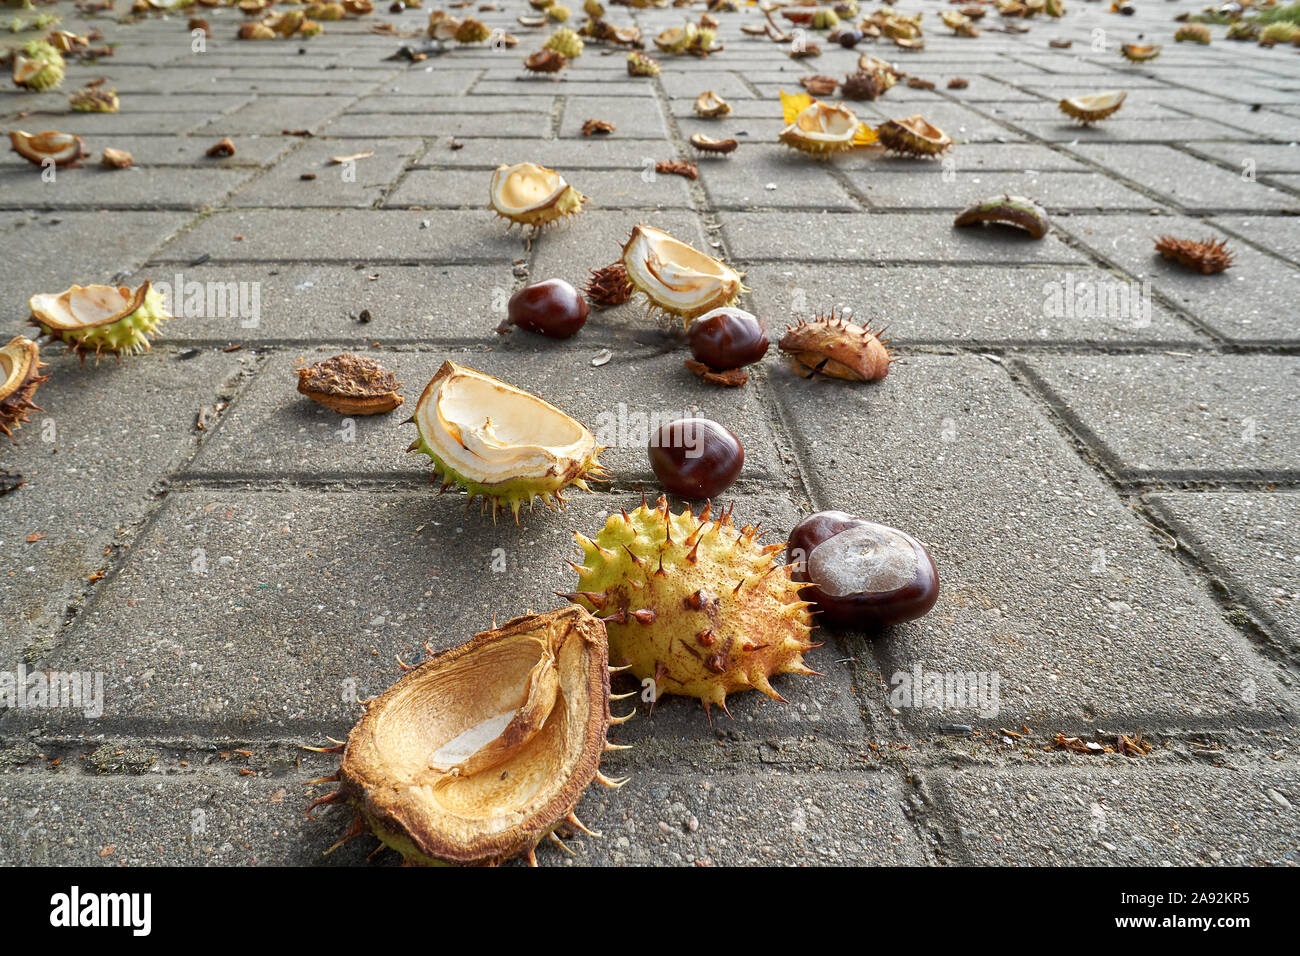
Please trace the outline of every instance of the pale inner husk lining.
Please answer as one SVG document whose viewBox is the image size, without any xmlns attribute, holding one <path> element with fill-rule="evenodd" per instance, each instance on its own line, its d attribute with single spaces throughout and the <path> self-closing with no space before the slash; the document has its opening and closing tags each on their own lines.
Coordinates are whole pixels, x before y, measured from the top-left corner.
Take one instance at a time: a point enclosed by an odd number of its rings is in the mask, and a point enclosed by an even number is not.
<svg viewBox="0 0 1300 956">
<path fill-rule="evenodd" d="M 518 713 L 517 709 L 488 718 L 441 745 L 430 758 L 430 764 L 434 769 L 447 770 L 462 763 L 499 737 Z"/>
</svg>

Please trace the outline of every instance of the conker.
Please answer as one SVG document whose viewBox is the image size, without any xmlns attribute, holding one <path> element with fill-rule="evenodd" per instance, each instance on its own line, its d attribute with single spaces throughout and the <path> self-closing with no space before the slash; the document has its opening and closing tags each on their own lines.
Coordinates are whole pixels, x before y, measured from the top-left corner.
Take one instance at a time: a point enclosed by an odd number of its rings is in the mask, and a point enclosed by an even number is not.
<svg viewBox="0 0 1300 956">
<path fill-rule="evenodd" d="M 788 548 L 793 580 L 811 582 L 814 586 L 801 591 L 801 598 L 814 602 L 820 610 L 820 622 L 869 631 L 924 616 L 934 605 L 939 594 L 939 580 L 934 561 L 923 545 L 907 533 L 839 511 L 824 511 L 806 517 L 791 532 Z"/>
<path fill-rule="evenodd" d="M 581 329 L 588 317 L 589 307 L 585 298 L 569 283 L 560 279 L 551 279 L 525 286 L 511 296 L 508 305 L 508 318 L 510 323 L 530 331 L 554 338 L 568 338 Z"/>
<path fill-rule="evenodd" d="M 762 325 L 754 315 L 734 307 L 721 307 L 703 315 L 692 322 L 688 334 L 688 340 L 694 358 L 715 370 L 721 371 L 738 368 L 759 361 L 767 351 L 769 344 Z"/>
<path fill-rule="evenodd" d="M 718 423 L 702 418 L 687 418 L 665 424 L 652 437 L 649 447 L 649 456 L 652 469 L 663 487 L 672 494 L 689 499 L 715 498 L 731 486 L 739 475 L 744 461 L 744 449 L 732 432 Z"/>
</svg>

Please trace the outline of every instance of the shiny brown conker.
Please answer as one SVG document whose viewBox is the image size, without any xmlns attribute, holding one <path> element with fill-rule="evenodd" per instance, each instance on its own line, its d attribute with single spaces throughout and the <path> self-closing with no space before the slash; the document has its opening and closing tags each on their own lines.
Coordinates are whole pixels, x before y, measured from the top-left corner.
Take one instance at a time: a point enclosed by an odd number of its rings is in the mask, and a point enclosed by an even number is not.
<svg viewBox="0 0 1300 956">
<path fill-rule="evenodd" d="M 554 338 L 568 338 L 581 329 L 588 317 L 589 307 L 585 298 L 569 283 L 560 279 L 550 279 L 523 287 L 510 297 L 507 312 L 511 323 L 524 329 Z"/>
<path fill-rule="evenodd" d="M 744 461 L 744 450 L 736 436 L 725 427 L 708 419 L 686 418 L 665 424 L 653 436 L 649 445 L 649 456 L 652 469 L 665 490 L 680 497 L 692 499 L 714 498 L 731 486 L 739 475 Z"/>
<path fill-rule="evenodd" d="M 873 630 L 924 616 L 934 605 L 939 594 L 939 579 L 934 561 L 924 546 L 907 533 L 839 511 L 816 512 L 801 521 L 791 533 L 788 546 L 793 580 L 811 582 L 814 586 L 801 591 L 801 597 L 818 605 L 820 622 L 844 627 Z"/>
<path fill-rule="evenodd" d="M 693 321 L 688 332 L 688 340 L 694 358 L 715 370 L 735 369 L 759 361 L 767 351 L 769 343 L 762 325 L 754 315 L 737 308 L 724 306 L 707 313 Z"/>
</svg>

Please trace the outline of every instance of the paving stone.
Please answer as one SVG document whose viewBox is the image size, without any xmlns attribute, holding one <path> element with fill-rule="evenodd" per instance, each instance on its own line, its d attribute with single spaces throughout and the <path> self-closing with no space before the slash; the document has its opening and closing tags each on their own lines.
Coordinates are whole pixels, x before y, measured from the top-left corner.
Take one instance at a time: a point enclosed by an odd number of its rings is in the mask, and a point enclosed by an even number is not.
<svg viewBox="0 0 1300 956">
<path fill-rule="evenodd" d="M 487 126 L 480 117 L 474 115 L 432 114 L 414 117 L 407 114 L 370 114 L 350 113 L 339 116 L 320 130 L 323 134 L 334 137 L 394 137 L 416 135 L 467 138 L 483 135 L 498 137 L 534 138 L 548 136 L 551 126 L 551 118 L 548 112 L 522 110 L 514 113 L 495 115 L 495 122 Z"/>
<path fill-rule="evenodd" d="M 335 207 L 350 206 L 368 208 L 380 200 L 395 184 L 410 161 L 424 152 L 424 143 L 417 139 L 360 141 L 310 140 L 270 171 L 238 191 L 226 205 L 234 207 Z M 331 158 L 357 156 L 365 153 L 373 154 L 343 163 L 334 163 Z M 304 180 L 303 175 L 312 175 L 314 179 Z"/>
<path fill-rule="evenodd" d="M 425 164 L 449 167 L 463 166 L 492 169 L 499 165 L 512 165 L 519 162 L 530 161 L 562 171 L 577 169 L 624 168 L 639 169 L 663 150 L 663 144 L 653 140 L 633 140 L 616 137 L 587 140 L 579 145 L 570 141 L 552 140 L 531 141 L 518 139 L 472 138 L 456 141 L 461 144 L 453 149 L 450 137 L 440 137 L 431 146 L 425 158 Z"/>
<path fill-rule="evenodd" d="M 1204 120 L 1163 120 L 1157 123 L 1143 120 L 1130 120 L 1117 115 L 1091 127 L 1083 127 L 1054 120 L 1046 121 L 1012 121 L 1017 129 L 1028 135 L 1044 141 L 1069 145 L 1158 144 L 1177 145 L 1190 140 L 1209 140 L 1254 139 L 1251 134 Z"/>
<path fill-rule="evenodd" d="M 1215 217 L 1211 222 L 1230 230 L 1269 250 L 1294 262 L 1300 263 L 1300 221 L 1289 217 Z M 1233 248 L 1242 244 L 1236 243 Z"/>
<path fill-rule="evenodd" d="M 193 219 L 193 213 L 119 210 L 110 213 L 65 211 L 54 213 L 0 212 L 0 243 L 5 249 L 7 269 L 0 270 L 0 300 L 4 303 L 2 315 L 13 324 L 24 323 L 30 313 L 25 303 L 35 293 L 60 291 L 75 283 L 106 282 L 116 274 L 133 272 L 166 240 Z"/>
<path fill-rule="evenodd" d="M 571 497 L 566 514 L 524 512 L 519 524 L 466 512 L 462 497 L 437 495 L 433 489 L 404 492 L 290 491 L 261 493 L 233 490 L 173 492 L 118 574 L 43 660 L 50 669 L 104 671 L 104 713 L 97 720 L 66 709 L 10 712 L 6 728 L 38 727 L 111 734 L 129 727 L 134 733 L 341 734 L 356 720 L 356 701 L 383 690 L 399 677 L 394 655 L 418 660 L 424 641 L 439 651 L 517 613 L 557 606 L 553 591 L 571 589 L 575 577 L 562 560 L 574 553 L 570 530 L 600 528 L 610 509 L 640 503 L 639 493 Z M 810 717 L 795 708 L 816 698 L 821 731 L 831 738 L 858 735 L 861 724 L 847 674 L 830 645 L 809 652 L 809 663 L 826 677 L 780 677 L 775 684 L 796 707 L 782 706 L 757 693 L 737 694 L 729 705 L 736 725 L 755 737 L 784 737 L 811 731 Z M 656 723 L 636 732 L 676 740 L 677 721 L 688 719 L 701 738 L 714 739 L 697 701 L 669 698 L 656 707 Z M 779 531 L 789 529 L 794 516 L 788 502 L 739 498 L 737 513 Z M 383 571 L 373 562 L 377 547 L 384 552 Z M 490 569 L 505 563 L 500 577 Z M 503 582 L 511 595 L 502 602 Z"/>
<path fill-rule="evenodd" d="M 1149 281 L 1153 289 L 1232 342 L 1292 342 L 1298 337 L 1294 321 L 1276 306 L 1300 294 L 1300 272 L 1209 226 L 1205 220 L 1180 217 L 1120 216 L 1094 217 L 1077 216 L 1055 220 L 1058 227 L 1072 235 L 1098 255 L 1141 280 Z M 1207 277 L 1164 259 L 1154 251 L 1154 240 L 1162 234 L 1196 240 L 1225 239 L 1234 255 L 1232 268 Z"/>
<path fill-rule="evenodd" d="M 496 122 L 492 117 L 498 114 L 529 112 L 551 113 L 555 107 L 555 97 L 531 96 L 522 106 L 519 97 L 482 95 L 456 97 L 442 96 L 434 98 L 390 93 L 386 91 L 358 99 L 346 110 L 347 114 L 411 114 L 422 118 L 410 118 L 409 123 L 418 123 L 425 127 L 436 126 L 442 115 L 477 116 L 486 126 Z"/>
<path fill-rule="evenodd" d="M 1061 151 L 1035 144 L 1013 143 L 972 143 L 959 146 L 948 151 L 939 162 L 925 157 L 882 156 L 876 151 L 867 150 L 835 158 L 835 167 L 847 171 L 861 171 L 873 174 L 931 172 L 951 169 L 959 174 L 976 171 L 993 171 L 1078 172 L 1088 169 L 1083 163 Z"/>
<path fill-rule="evenodd" d="M 215 260 L 255 260 L 384 261 L 464 262 L 512 260 L 523 250 L 517 233 L 507 235 L 504 222 L 484 209 L 472 211 L 449 211 L 440 215 L 439 229 L 419 212 L 399 210 L 259 210 L 220 212 L 203 220 L 197 226 L 160 250 L 154 257 L 159 262 L 188 262 L 205 255 Z"/>
<path fill-rule="evenodd" d="M 7 610 L 0 650 L 11 663 L 23 659 L 28 642 L 46 643 L 60 629 L 67 608 L 96 586 L 91 577 L 110 566 L 109 549 L 130 548 L 138 524 L 153 505 L 152 488 L 175 471 L 196 451 L 198 437 L 193 426 L 201 405 L 215 403 L 224 383 L 243 365 L 237 356 L 206 354 L 187 361 L 160 351 L 122 361 L 82 364 L 52 344 L 41 352 L 51 379 L 40 386 L 35 401 L 42 407 L 17 434 L 18 444 L 3 451 L 3 467 L 21 472 L 27 484 L 0 498 L 0 556 L 7 571 L 0 579 L 0 604 Z"/>
<path fill-rule="evenodd" d="M 221 771 L 124 778 L 93 777 L 64 772 L 43 778 L 26 772 L 0 776 L 1 863 L 34 865 L 363 865 L 379 841 L 365 835 L 324 856 L 351 821 L 348 809 L 320 808 L 311 820 L 302 812 L 315 790 L 304 790 L 307 773 L 232 779 Z M 717 865 L 924 865 L 928 859 L 901 808 L 903 797 L 896 783 L 880 774 L 857 774 L 831 780 L 768 772 L 756 777 L 639 775 L 617 792 L 592 785 L 576 808 L 581 820 L 602 836 L 567 839 L 572 858 L 546 842 L 537 850 L 538 865 L 684 865 L 696 862 Z M 392 864 L 400 858 L 388 850 L 374 859 L 377 864 Z M 751 837 L 755 826 L 763 826 L 766 838 L 758 843 Z M 778 829 L 759 822 L 775 817 L 783 821 Z M 322 760 L 317 776 L 329 772 Z"/>
<path fill-rule="evenodd" d="M 163 167 L 110 170 L 98 165 L 99 155 L 94 155 L 83 168 L 58 172 L 53 182 L 42 181 L 42 168 L 24 162 L 24 168 L 8 167 L 0 173 L 0 208 L 30 208 L 33 191 L 38 190 L 42 205 L 47 208 L 65 207 L 111 209 L 197 209 L 216 204 L 254 174 L 250 171 L 237 169 L 200 169 Z"/>
<path fill-rule="evenodd" d="M 326 858 L 323 854 L 342 832 L 305 816 L 302 783 L 297 777 L 237 778 L 203 775 L 176 776 L 155 774 L 137 778 L 105 778 L 65 772 L 43 776 L 28 773 L 0 775 L 0 826 L 4 832 L 0 857 L 5 864 L 99 866 L 240 866 L 278 864 L 318 865 L 323 862 L 361 864 L 375 841 L 363 849 L 359 839 Z"/>
<path fill-rule="evenodd" d="M 330 120 L 342 113 L 355 98 L 348 96 L 334 96 L 323 95 L 294 97 L 291 104 L 285 95 L 261 98 L 253 103 L 210 122 L 206 128 L 217 132 L 219 136 L 247 134 L 273 135 L 287 128 L 307 129 L 320 134 Z M 292 125 L 286 128 L 286 120 L 290 120 Z"/>
<path fill-rule="evenodd" d="M 577 865 L 628 866 L 710 865 L 717 866 L 927 865 L 928 855 L 902 811 L 905 799 L 896 782 L 882 774 L 821 775 L 762 772 L 744 776 L 674 776 L 635 774 L 629 784 L 616 791 L 590 787 L 576 811 L 585 824 L 603 835 L 600 839 L 584 838 L 569 841 Z M 538 852 L 539 865 L 569 865 L 562 853 Z"/>
<path fill-rule="evenodd" d="M 673 175 L 646 176 L 639 171 L 604 171 L 580 170 L 565 174 L 567 180 L 588 198 L 587 208 L 601 207 L 623 209 L 688 208 L 693 205 L 686 179 Z M 485 203 L 490 176 L 479 170 L 426 170 L 416 169 L 405 177 L 384 203 L 388 207 L 409 206 L 440 208 L 479 207 Z"/>
<path fill-rule="evenodd" d="M 1205 342 L 1203 336 L 1155 303 L 1145 303 L 1138 292 L 1128 313 L 1100 314 L 1067 313 L 1063 305 L 1068 289 L 1103 288 L 1129 280 L 1101 270 L 1084 267 L 957 268 L 937 270 L 929 266 L 889 266 L 863 270 L 791 263 L 762 263 L 746 272 L 752 310 L 779 332 L 796 314 L 809 315 L 852 308 L 861 321 L 887 325 L 892 344 L 945 343 L 968 347 L 1036 344 L 1154 342 Z"/>
<path fill-rule="evenodd" d="M 588 119 L 601 119 L 613 122 L 616 127 L 615 135 L 637 138 L 661 139 L 667 136 L 667 128 L 658 102 L 649 102 L 628 108 L 625 98 L 589 97 L 570 96 L 566 99 L 562 121 L 559 130 L 559 137 L 582 137 L 582 126 Z"/>
<path fill-rule="evenodd" d="M 214 345 L 276 343 L 311 345 L 328 342 L 359 349 L 375 344 L 394 345 L 472 338 L 480 342 L 496 323 L 493 303 L 520 281 L 513 277 L 509 261 L 480 266 L 374 265 L 340 268 L 335 264 L 306 265 L 235 262 L 224 265 L 160 266 L 150 270 L 155 280 L 181 290 L 201 282 L 203 300 L 182 297 L 181 311 L 172 310 L 179 320 L 167 325 L 168 342 L 189 345 Z M 371 314 L 368 324 L 358 320 L 363 309 Z"/>
<path fill-rule="evenodd" d="M 1295 774 L 1278 766 L 1246 772 L 1227 769 L 1131 769 L 1117 766 L 1125 757 L 1109 757 L 1106 769 L 1074 768 L 1037 772 L 945 773 L 935 783 L 958 834 L 957 859 L 969 865 L 1096 866 L 1152 865 L 1199 866 L 1294 865 L 1297 859 L 1294 835 L 1294 810 L 1282 808 L 1269 791 L 1296 796 L 1298 783 Z"/>
<path fill-rule="evenodd" d="M 1064 245 L 1053 234 L 1035 242 L 1020 230 L 958 229 L 952 225 L 952 215 L 909 215 L 889 213 L 857 213 L 841 214 L 724 212 L 719 216 L 727 236 L 730 254 L 739 259 L 777 260 L 810 258 L 828 261 L 980 261 L 989 265 L 1008 263 L 1071 263 L 1084 261 L 1080 254 Z"/>
<path fill-rule="evenodd" d="M 298 394 L 295 367 L 327 357 L 333 352 L 284 351 L 272 356 L 255 384 L 246 390 L 217 437 L 193 465 L 193 474 L 285 476 L 319 474 L 426 477 L 432 469 L 427 457 L 405 451 L 416 436 L 415 426 L 406 424 L 425 386 L 446 360 L 466 365 L 533 392 L 585 423 L 609 449 L 600 458 L 621 482 L 655 482 L 646 455 L 649 421 L 657 425 L 696 414 L 711 418 L 731 428 L 746 448 L 745 477 L 774 476 L 783 470 L 774 450 L 775 439 L 765 417 L 755 388 L 707 388 L 682 366 L 682 354 L 621 353 L 616 361 L 601 367 L 590 366 L 591 346 L 559 351 L 547 341 L 520 331 L 511 338 L 509 351 L 442 350 L 371 355 L 391 370 L 403 384 L 404 406 L 390 415 L 345 418 Z M 478 316 L 480 336 L 498 315 Z"/>
<path fill-rule="evenodd" d="M 1069 409 L 1068 413 L 1088 433 L 1111 465 L 1125 478 L 1227 474 L 1251 477 L 1300 471 L 1300 366 L 1289 357 L 1266 355 L 1155 355 L 1094 358 L 1037 357 L 1026 361 L 1035 376 Z"/>
<path fill-rule="evenodd" d="M 987 172 L 980 170 L 965 172 L 932 164 L 928 174 L 916 173 L 909 175 L 879 176 L 869 172 L 849 175 L 853 185 L 865 195 L 873 208 L 905 209 L 922 208 L 961 210 L 990 196 L 1007 193 L 1035 198 L 1051 212 L 1102 210 L 1144 210 L 1161 207 L 1149 197 L 1091 172 L 1073 173 L 1043 173 Z M 917 189 L 918 180 L 928 183 L 930 188 Z"/>
<path fill-rule="evenodd" d="M 782 145 L 755 144 L 743 148 L 725 159 L 704 156 L 699 159 L 700 177 L 714 208 L 744 210 L 789 207 L 824 210 L 858 211 L 861 207 L 847 192 L 827 165 L 809 163 L 807 158 Z"/>
<path fill-rule="evenodd" d="M 770 377 L 794 432 L 805 436 L 802 455 L 815 499 L 821 507 L 845 510 L 909 531 L 929 547 L 943 581 L 939 602 L 929 615 L 853 648 L 855 653 L 872 656 L 881 675 L 911 672 L 998 674 L 996 708 L 902 708 L 901 719 L 909 726 L 932 731 L 940 721 L 1007 726 L 1025 721 L 1035 728 L 1054 721 L 1119 722 L 1186 727 L 1268 722 L 1291 705 L 1242 636 L 1223 621 L 1210 599 L 1177 561 L 1164 554 L 1145 523 L 1126 509 L 997 363 L 973 357 L 915 356 L 897 364 L 879 386 L 806 381 L 775 368 Z"/>
<path fill-rule="evenodd" d="M 1079 145 L 1068 147 L 1074 152 L 1120 174 L 1190 212 L 1203 212 L 1229 210 L 1300 209 L 1300 198 L 1269 187 L 1262 183 L 1244 181 L 1240 175 L 1166 147 L 1156 146 L 1101 146 Z"/>
<path fill-rule="evenodd" d="M 1300 148 L 1292 144 L 1190 142 L 1185 144 L 1187 148 L 1209 159 L 1217 160 L 1244 172 L 1246 161 L 1252 161 L 1257 174 L 1283 172 L 1300 174 Z"/>
<path fill-rule="evenodd" d="M 1180 540 L 1230 588 L 1233 600 L 1245 603 L 1269 622 L 1285 643 L 1293 650 L 1300 644 L 1300 545 L 1296 529 L 1300 527 L 1300 496 L 1285 493 L 1265 494 L 1208 492 L 1196 494 L 1159 494 L 1148 497 L 1148 504 L 1175 528 Z"/>
<path fill-rule="evenodd" d="M 234 138 L 236 152 L 234 156 L 222 158 L 208 157 L 205 152 L 218 141 L 219 137 L 199 134 L 192 136 L 115 136 L 99 145 L 129 151 L 136 166 L 175 166 L 208 169 L 269 165 L 292 149 L 300 145 L 300 141 L 292 137 L 274 136 L 242 136 Z M 0 170 L 33 169 L 28 162 L 14 153 L 0 155 Z M 102 152 L 94 152 L 86 164 L 93 167 L 100 159 Z"/>
</svg>

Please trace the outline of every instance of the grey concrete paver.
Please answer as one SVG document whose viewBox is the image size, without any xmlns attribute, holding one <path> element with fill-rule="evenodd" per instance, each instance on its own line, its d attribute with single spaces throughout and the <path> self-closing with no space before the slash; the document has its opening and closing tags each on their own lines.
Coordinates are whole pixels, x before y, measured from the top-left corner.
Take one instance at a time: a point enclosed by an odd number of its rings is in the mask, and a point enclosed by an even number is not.
<svg viewBox="0 0 1300 956">
<path fill-rule="evenodd" d="M 1294 809 L 1284 809 L 1269 793 L 1297 795 L 1296 775 L 1279 767 L 1260 770 L 1203 769 L 1150 772 L 1122 768 L 1054 770 L 1039 774 L 998 773 L 987 775 L 944 774 L 938 787 L 959 836 L 958 860 L 976 865 L 1135 865 L 1210 866 L 1295 865 L 1298 858 L 1294 837 Z M 1115 756 L 1108 763 L 1129 759 Z"/>
<path fill-rule="evenodd" d="M 1219 230 L 1206 220 L 1182 217 L 1120 216 L 1076 216 L 1055 219 L 1056 227 L 1068 233 L 1093 252 L 1140 281 L 1148 282 L 1151 289 L 1229 341 L 1272 343 L 1294 341 L 1298 333 L 1295 321 L 1277 304 L 1293 299 L 1300 291 L 1300 272 Z M 1202 275 L 1161 257 L 1155 250 L 1155 240 L 1164 235 L 1195 241 L 1224 240 L 1234 257 L 1232 266 L 1219 274 Z M 1276 231 L 1269 222 L 1264 228 L 1280 236 L 1286 227 Z"/>
<path fill-rule="evenodd" d="M 1300 472 L 1300 364 L 1285 356 L 1161 355 L 1093 358 L 1036 357 L 1025 362 L 1039 380 L 1099 444 L 1099 449 L 1122 476 L 1224 474 L 1247 476 Z"/>
<path fill-rule="evenodd" d="M 1282 641 L 1294 648 L 1300 636 L 1300 505 L 1300 498 L 1293 494 L 1237 494 L 1212 492 L 1199 494 L 1158 494 L 1149 497 L 1150 506 L 1175 528 L 1182 543 L 1213 569 L 1213 573 L 1231 589 L 1234 600 L 1246 603 L 1272 625 Z"/>
<path fill-rule="evenodd" d="M 0 498 L 0 559 L 7 571 L 0 579 L 0 601 L 6 612 L 0 651 L 9 662 L 22 659 L 30 642 L 47 645 L 60 630 L 69 605 L 79 602 L 110 563 L 111 549 L 130 549 L 139 523 L 156 506 L 154 490 L 196 452 L 199 436 L 192 426 L 202 405 L 214 405 L 225 384 L 246 364 L 238 356 L 207 354 L 184 361 L 160 351 L 116 363 L 82 364 L 52 344 L 43 353 L 52 378 L 40 388 L 37 400 L 42 407 L 18 433 L 19 446 L 3 451 L 3 465 L 21 473 L 27 484 Z"/>
<path fill-rule="evenodd" d="M 1138 292 L 1131 298 L 1137 307 L 1126 313 L 1068 313 L 1061 307 L 1067 287 L 1107 289 L 1129 281 L 1106 271 L 1073 267 L 1006 267 L 950 269 L 937 276 L 926 266 L 888 266 L 860 271 L 841 265 L 764 263 L 753 266 L 746 275 L 753 289 L 750 299 L 755 311 L 778 332 L 797 315 L 810 316 L 836 309 L 852 309 L 861 319 L 888 326 L 890 341 L 896 345 L 939 342 L 968 347 L 1033 343 L 1205 342 L 1207 338 L 1155 302 L 1147 312 Z"/>
</svg>

